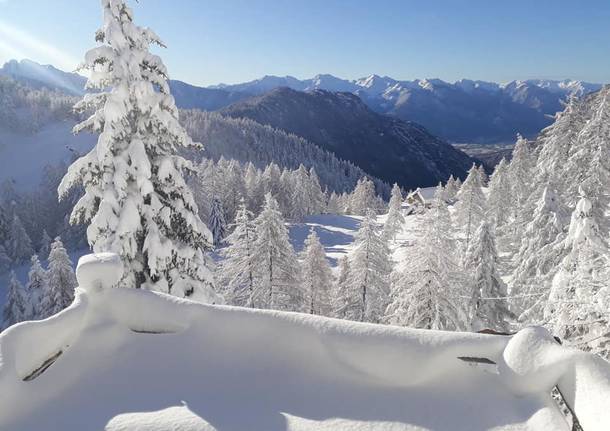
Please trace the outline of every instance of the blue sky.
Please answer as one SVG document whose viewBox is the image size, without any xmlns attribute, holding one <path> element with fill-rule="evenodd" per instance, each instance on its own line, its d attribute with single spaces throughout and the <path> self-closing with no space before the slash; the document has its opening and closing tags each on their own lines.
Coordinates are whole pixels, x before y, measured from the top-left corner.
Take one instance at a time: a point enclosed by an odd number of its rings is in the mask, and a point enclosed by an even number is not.
<svg viewBox="0 0 610 431">
<path fill-rule="evenodd" d="M 242 82 L 266 75 L 291 75 L 305 79 L 321 72 L 352 79 L 372 74 L 388 75 L 398 79 L 437 78 L 453 81 L 462 78 L 480 79 L 501 82 L 524 78 L 578 79 L 596 82 L 610 82 L 610 0 L 604 0 L 416 0 L 142 0 L 137 4 L 131 0 L 137 24 L 153 27 L 169 47 L 161 52 L 173 78 L 201 85 Z M 0 0 L 0 63 L 14 57 L 25 57 L 66 68 L 73 68 L 93 42 L 93 35 L 100 23 L 101 11 L 98 0 Z"/>
</svg>

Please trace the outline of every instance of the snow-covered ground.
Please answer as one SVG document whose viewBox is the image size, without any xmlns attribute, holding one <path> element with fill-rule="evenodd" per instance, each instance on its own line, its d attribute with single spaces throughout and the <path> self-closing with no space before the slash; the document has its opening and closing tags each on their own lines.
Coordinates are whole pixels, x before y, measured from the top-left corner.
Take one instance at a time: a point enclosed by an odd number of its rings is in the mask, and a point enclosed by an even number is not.
<svg viewBox="0 0 610 431">
<path fill-rule="evenodd" d="M 42 178 L 43 169 L 47 164 L 54 165 L 62 161 L 69 163 L 75 152 L 81 154 L 90 150 L 95 143 L 96 137 L 90 134 L 84 134 L 75 135 L 71 134 L 72 122 L 65 121 L 51 124 L 44 127 L 38 132 L 30 134 L 9 132 L 0 130 L 0 182 L 11 178 L 18 190 L 32 190 L 39 184 Z"/>
<path fill-rule="evenodd" d="M 104 262 L 90 261 L 81 268 L 76 301 L 70 308 L 46 320 L 15 325 L 0 336 L 0 429 L 15 431 L 52 430 L 71 431 L 94 430 L 118 431 L 287 430 L 569 430 L 548 392 L 557 383 L 577 410 L 585 431 L 607 431 L 607 407 L 610 400 L 610 366 L 593 355 L 561 348 L 542 328 L 529 328 L 512 337 L 418 330 L 350 322 L 301 314 L 204 305 L 146 291 L 106 288 L 120 274 L 113 259 Z M 474 367 L 459 357 L 481 358 L 497 363 Z"/>
<path fill-rule="evenodd" d="M 315 230 L 321 242 L 325 249 L 327 257 L 333 267 L 337 266 L 337 261 L 351 251 L 355 234 L 359 228 L 362 217 L 357 216 L 343 215 L 326 214 L 322 215 L 310 216 L 305 219 L 303 223 L 293 223 L 288 225 L 289 231 L 289 235 L 291 243 L 297 253 L 303 250 L 305 240 L 311 229 Z"/>
<path fill-rule="evenodd" d="M 311 229 L 315 230 L 326 252 L 327 257 L 332 267 L 336 267 L 338 260 L 349 253 L 353 249 L 355 236 L 359 228 L 362 216 L 325 214 L 306 217 L 303 223 L 293 223 L 288 225 L 290 240 L 296 252 L 302 251 L 306 237 Z M 394 260 L 399 263 L 404 257 L 404 250 L 413 244 L 420 234 L 422 218 L 421 214 L 406 215 L 402 231 L 397 234 L 391 245 Z M 382 227 L 388 214 L 377 216 L 377 223 Z M 430 195 L 430 188 L 421 190 Z M 407 213 L 405 206 L 405 214 Z"/>
</svg>

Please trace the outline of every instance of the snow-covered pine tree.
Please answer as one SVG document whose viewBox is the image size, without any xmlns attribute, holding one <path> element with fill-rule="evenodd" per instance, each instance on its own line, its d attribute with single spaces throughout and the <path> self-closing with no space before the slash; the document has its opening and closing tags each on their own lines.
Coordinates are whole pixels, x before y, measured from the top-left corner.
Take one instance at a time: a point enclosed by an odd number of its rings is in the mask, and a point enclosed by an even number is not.
<svg viewBox="0 0 610 431">
<path fill-rule="evenodd" d="M 9 237 L 10 227 L 10 220 L 8 212 L 0 202 L 0 244 L 6 251 L 6 245 L 8 241 Z"/>
<path fill-rule="evenodd" d="M 246 194 L 246 201 L 248 210 L 254 214 L 258 214 L 262 207 L 264 200 L 264 190 L 261 172 L 250 162 L 249 162 L 246 167 L 245 177 L 244 178 Z"/>
<path fill-rule="evenodd" d="M 336 280 L 334 292 L 332 300 L 333 317 L 344 319 L 348 318 L 348 316 L 356 316 L 357 312 L 356 307 L 358 306 L 357 295 L 352 294 L 354 293 L 350 283 L 350 266 L 348 256 L 343 256 L 339 261 L 339 273 Z"/>
<path fill-rule="evenodd" d="M 545 312 L 545 317 L 555 334 L 584 349 L 607 353 L 610 352 L 610 318 L 604 296 L 608 285 L 607 268 L 609 264 L 607 239 L 601 235 L 594 216 L 595 210 L 585 193 L 581 188 L 581 197 L 573 212 L 568 233 L 564 241 L 564 247 L 569 251 L 561 263 L 561 267 L 553 279 L 549 300 Z"/>
<path fill-rule="evenodd" d="M 487 185 L 488 179 L 487 173 L 484 168 L 483 165 L 479 165 L 478 169 L 482 186 L 483 186 Z"/>
<path fill-rule="evenodd" d="M 255 307 L 295 311 L 303 310 L 303 297 L 300 282 L 299 265 L 293 248 L 289 241 L 288 232 L 286 227 L 277 202 L 269 192 L 265 197 L 265 205 L 261 213 L 254 221 L 256 237 L 254 244 L 255 287 L 253 295 L 253 303 Z"/>
<path fill-rule="evenodd" d="M 510 286 L 511 295 L 521 297 L 511 301 L 511 306 L 521 314 L 519 321 L 542 323 L 544 307 L 547 301 L 553 276 L 559 268 L 563 253 L 564 227 L 569 219 L 569 214 L 559 197 L 551 188 L 545 188 L 537 204 L 531 221 L 527 224 L 520 248 L 514 259 L 516 265 L 511 278 Z"/>
<path fill-rule="evenodd" d="M 330 316 L 332 307 L 331 302 L 331 292 L 333 285 L 333 278 L 330 266 L 326 258 L 325 251 L 313 227 L 305 242 L 305 247 L 301 256 L 301 264 L 302 284 L 305 297 L 305 311 L 311 314 L 325 315 Z"/>
<path fill-rule="evenodd" d="M 37 255 L 33 255 L 31 258 L 31 266 L 28 275 L 28 281 L 25 287 L 26 309 L 26 320 L 31 320 L 44 319 L 50 315 L 50 311 L 43 308 L 43 299 L 48 291 L 48 275 L 41 265 Z"/>
<path fill-rule="evenodd" d="M 356 301 L 354 305 L 346 310 L 346 319 L 376 323 L 380 322 L 389 300 L 389 279 L 392 268 L 391 256 L 387 241 L 383 239 L 376 221 L 376 216 L 373 209 L 369 209 L 366 214 L 355 237 L 355 244 L 350 263 L 350 280 L 352 301 Z"/>
<path fill-rule="evenodd" d="M 24 289 L 13 271 L 10 275 L 8 286 L 7 294 L 3 310 L 3 323 L 2 328 L 6 328 L 12 325 L 25 320 L 30 317 L 27 314 L 27 306 Z"/>
<path fill-rule="evenodd" d="M 216 176 L 217 178 L 216 167 L 214 161 L 207 159 L 202 159 L 200 163 L 196 167 L 196 175 L 190 177 L 190 186 L 192 190 L 193 197 L 198 207 L 199 214 L 202 220 L 208 220 L 211 210 L 212 201 L 209 197 L 216 195 L 218 191 Z"/>
<path fill-rule="evenodd" d="M 219 251 L 224 258 L 217 267 L 217 278 L 222 289 L 221 293 L 225 296 L 227 303 L 240 306 L 254 307 L 255 290 L 258 286 L 255 279 L 255 257 L 254 253 L 255 231 L 255 226 L 252 220 L 252 215 L 243 201 L 237 213 L 233 232 L 225 239 L 228 246 Z"/>
<path fill-rule="evenodd" d="M 510 320 L 514 320 L 514 316 L 508 309 L 506 285 L 501 278 L 498 271 L 499 263 L 495 237 L 489 222 L 483 221 L 478 228 L 473 237 L 467 256 L 467 261 L 465 267 L 470 272 L 469 276 L 471 296 L 469 307 L 470 327 L 475 330 L 490 329 L 501 331 L 506 331 Z"/>
<path fill-rule="evenodd" d="M 461 179 L 459 177 L 455 179 L 455 184 L 458 191 L 460 190 L 463 184 Z"/>
<path fill-rule="evenodd" d="M 15 211 L 10 227 L 8 240 L 5 246 L 9 256 L 14 263 L 22 263 L 27 261 L 31 257 L 34 252 L 31 241 L 21 220 Z"/>
<path fill-rule="evenodd" d="M 566 192 L 568 196 L 582 198 L 582 190 L 587 191 L 587 199 L 591 202 L 593 214 L 591 214 L 602 236 L 606 239 L 610 232 L 610 218 L 608 214 L 610 206 L 610 86 L 605 86 L 593 101 L 591 106 L 592 114 L 579 133 L 570 157 L 566 164 L 565 170 L 575 177 L 573 183 L 566 184 Z"/>
<path fill-rule="evenodd" d="M 563 247 L 563 241 L 570 224 L 568 216 L 555 216 L 567 208 L 574 208 L 581 198 L 580 187 L 585 189 L 594 211 L 593 216 L 602 238 L 608 238 L 607 224 L 610 219 L 607 215 L 610 182 L 608 182 L 609 162 L 605 155 L 610 151 L 609 128 L 610 86 L 605 86 L 600 91 L 578 99 L 571 99 L 564 112 L 558 114 L 554 124 L 543 131 L 536 141 L 533 153 L 536 164 L 530 175 L 523 175 L 535 187 L 523 208 L 517 208 L 517 220 L 512 223 L 515 228 L 514 238 L 516 245 L 521 244 L 521 251 L 512 259 L 521 265 L 514 269 L 512 288 L 516 295 L 528 294 L 528 286 L 536 286 L 531 293 L 540 296 L 541 300 L 528 302 L 524 299 L 517 310 L 524 310 L 519 320 L 526 322 L 544 322 L 543 310 L 546 306 L 553 279 L 558 269 L 564 266 L 559 264 L 570 252 L 570 247 Z M 550 205 L 545 218 L 535 214 L 542 204 L 541 199 L 545 189 L 553 190 L 558 204 Z M 555 232 L 561 233 L 551 242 L 543 246 Z M 524 259 L 524 252 L 532 257 Z M 559 211 L 550 207 L 560 206 Z M 539 230 L 541 237 L 536 236 Z"/>
<path fill-rule="evenodd" d="M 482 188 L 480 175 L 476 165 L 473 164 L 466 179 L 460 189 L 457 196 L 458 200 L 456 204 L 456 220 L 458 225 L 464 233 L 464 244 L 463 248 L 465 252 L 470 244 L 471 238 L 475 230 L 480 224 L 484 218 L 486 210 L 486 200 Z"/>
<path fill-rule="evenodd" d="M 584 98 L 573 97 L 569 98 L 564 110 L 555 114 L 555 120 L 552 125 L 543 130 L 537 139 L 536 145 L 541 147 L 537 163 L 536 170 L 537 174 L 536 181 L 542 184 L 554 183 L 558 186 L 562 185 L 560 179 L 569 159 L 572 145 L 578 138 L 578 134 L 590 115 L 588 104 Z M 564 191 L 561 187 L 562 195 Z"/>
<path fill-rule="evenodd" d="M 374 185 L 372 181 L 366 177 L 362 177 L 358 182 L 354 190 L 351 195 L 349 209 L 351 214 L 363 216 L 367 215 L 369 210 L 375 210 L 377 205 Z"/>
<path fill-rule="evenodd" d="M 1 243 L 0 245 L 0 274 L 4 274 L 6 272 L 10 269 L 12 265 L 12 261 L 9 256 L 4 247 Z"/>
<path fill-rule="evenodd" d="M 328 198 L 327 211 L 330 214 L 343 214 L 344 212 L 343 203 L 341 197 L 337 193 L 333 191 Z"/>
<path fill-rule="evenodd" d="M 310 185 L 309 189 L 311 204 L 311 214 L 321 214 L 325 212 L 327 203 L 326 198 L 326 194 L 322 190 L 319 178 L 314 168 L 312 166 L 309 170 Z"/>
<path fill-rule="evenodd" d="M 0 204 L 0 273 L 5 272 L 12 264 L 12 260 L 10 256 L 8 251 L 10 234 L 10 219 L 7 211 Z"/>
<path fill-rule="evenodd" d="M 51 246 L 53 241 L 46 231 L 44 228 L 40 242 L 40 246 L 38 252 L 39 257 L 44 260 L 48 258 L 51 250 Z"/>
<path fill-rule="evenodd" d="M 309 171 L 301 164 L 297 170 L 292 172 L 292 180 L 293 192 L 291 201 L 292 211 L 292 218 L 298 221 L 302 220 L 306 215 L 319 214 L 325 211 L 326 207 L 325 196 L 321 188 L 319 180 L 315 170 L 311 169 Z"/>
<path fill-rule="evenodd" d="M 444 197 L 445 201 L 449 204 L 453 204 L 457 196 L 459 189 L 458 184 L 455 179 L 453 175 L 450 176 L 446 183 L 444 187 Z"/>
<path fill-rule="evenodd" d="M 402 203 L 403 197 L 399 186 L 395 183 L 392 188 L 391 197 L 389 204 L 389 210 L 383 229 L 383 238 L 387 240 L 395 240 L 397 234 L 402 228 L 405 222 L 402 212 Z"/>
<path fill-rule="evenodd" d="M 313 205 L 310 187 L 310 181 L 308 172 L 305 167 L 301 164 L 297 170 L 293 172 L 292 183 L 294 187 L 291 199 L 292 209 L 291 218 L 296 221 L 302 221 L 304 217 L 312 213 L 312 209 Z"/>
<path fill-rule="evenodd" d="M 216 191 L 216 195 L 221 201 L 224 219 L 227 224 L 232 224 L 235 218 L 237 210 L 242 199 L 246 194 L 244 178 L 244 173 L 238 161 L 234 160 L 226 160 L 222 159 L 218 164 L 219 173 L 218 178 L 218 188 Z"/>
<path fill-rule="evenodd" d="M 347 214 L 350 212 L 351 198 L 351 194 L 347 193 L 348 192 L 344 192 L 339 196 L 340 208 L 342 208 L 342 214 Z"/>
<path fill-rule="evenodd" d="M 52 243 L 48 260 L 47 281 L 48 279 L 47 289 L 41 301 L 41 306 L 44 314 L 49 315 L 55 314 L 68 307 L 74 299 L 74 291 L 77 286 L 77 282 L 72 265 L 72 263 L 59 237 Z"/>
<path fill-rule="evenodd" d="M 533 156 L 528 140 L 519 135 L 513 151 L 509 169 L 509 177 L 511 188 L 511 195 L 513 198 L 513 209 L 521 208 L 531 193 L 531 179 Z"/>
<path fill-rule="evenodd" d="M 73 209 L 72 218 L 73 223 L 89 223 L 87 235 L 94 252 L 109 251 L 118 253 L 123 258 L 125 270 L 122 285 L 129 287 L 141 287 L 207 302 L 217 301 L 213 288 L 213 278 L 204 253 L 211 249 L 211 233 L 200 219 L 192 194 L 183 177 L 185 172 L 194 172 L 190 163 L 179 155 L 179 150 L 195 146 L 178 121 L 178 111 L 169 90 L 167 71 L 160 57 L 149 53 L 150 44 L 164 46 L 154 31 L 134 25 L 132 11 L 123 0 L 103 0 L 103 26 L 96 34 L 96 41 L 101 44 L 87 52 L 82 68 L 89 71 L 88 87 L 100 91 L 88 94 L 74 108 L 80 112 L 94 111 L 90 117 L 75 127 L 74 132 L 85 130 L 100 134 L 96 147 L 71 165 L 59 188 L 60 197 L 77 184 L 83 184 L 85 193 Z"/>
<path fill-rule="evenodd" d="M 512 209 L 510 213 L 512 220 L 510 224 L 510 239 L 515 245 L 515 249 L 518 249 L 519 242 L 523 235 L 526 222 L 531 219 L 531 214 L 535 208 L 527 203 L 532 201 L 533 186 L 532 182 L 535 159 L 530 143 L 526 139 L 519 135 L 513 151 L 512 158 L 508 168 L 508 178 L 511 191 L 510 196 Z"/>
<path fill-rule="evenodd" d="M 393 280 L 391 301 L 386 310 L 384 321 L 391 324 L 429 329 L 463 330 L 468 328 L 465 301 L 460 297 L 464 295 L 463 281 L 454 254 L 455 246 L 450 214 L 441 187 L 437 187 L 432 208 L 424 214 L 424 233 L 413 247 L 402 265 L 402 269 Z"/>
<path fill-rule="evenodd" d="M 495 167 L 489 182 L 489 189 L 487 206 L 488 210 L 488 220 L 493 223 L 497 231 L 501 231 L 507 222 L 512 210 L 511 189 L 508 174 L 508 164 L 504 158 Z"/>
<path fill-rule="evenodd" d="M 539 154 L 531 163 L 536 165 L 533 170 L 531 183 L 535 190 L 526 204 L 526 213 L 523 217 L 526 221 L 534 211 L 537 201 L 546 187 L 556 190 L 557 194 L 567 206 L 573 208 L 579 198 L 578 187 L 589 173 L 591 151 L 597 147 L 590 143 L 584 146 L 581 145 L 581 131 L 591 120 L 596 111 L 593 107 L 596 100 L 602 95 L 603 91 L 581 98 L 572 97 L 563 112 L 557 114 L 554 123 L 543 131 L 536 141 L 534 155 Z"/>
<path fill-rule="evenodd" d="M 224 213 L 221 202 L 219 198 L 215 196 L 212 201 L 211 209 L 208 223 L 211 233 L 212 231 L 213 242 L 216 247 L 220 246 L 223 242 L 225 235 L 226 229 L 226 225 L 224 217 Z"/>
<path fill-rule="evenodd" d="M 262 174 L 262 181 L 264 194 L 270 193 L 274 196 L 278 196 L 282 192 L 281 180 L 282 172 L 278 165 L 274 163 L 268 164 Z M 263 198 L 263 204 L 264 202 L 264 196 Z"/>
<path fill-rule="evenodd" d="M 274 199 L 278 202 L 279 208 L 284 218 L 291 218 L 295 212 L 295 205 L 292 200 L 295 192 L 294 175 L 289 169 L 285 169 L 281 172 L 278 195 L 273 194 Z"/>
</svg>

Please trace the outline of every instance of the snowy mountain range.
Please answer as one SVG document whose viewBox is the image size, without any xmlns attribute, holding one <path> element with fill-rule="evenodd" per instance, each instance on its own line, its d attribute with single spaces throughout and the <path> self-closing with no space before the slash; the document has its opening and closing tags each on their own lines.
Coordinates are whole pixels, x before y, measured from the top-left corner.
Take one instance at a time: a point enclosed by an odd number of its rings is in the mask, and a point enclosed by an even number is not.
<svg viewBox="0 0 610 431">
<path fill-rule="evenodd" d="M 430 91 L 441 86 L 458 88 L 466 92 L 470 92 L 482 90 L 492 92 L 524 86 L 534 86 L 564 96 L 572 94 L 580 95 L 600 89 L 601 85 L 587 82 L 571 80 L 516 80 L 501 84 L 485 81 L 464 79 L 451 83 L 438 79 L 397 80 L 387 76 L 381 76 L 374 74 L 355 80 L 342 79 L 329 74 L 319 74 L 312 78 L 300 80 L 291 76 L 280 77 L 267 75 L 259 79 L 243 83 L 229 85 L 225 84 L 214 85 L 207 88 L 260 94 L 278 87 L 287 87 L 301 91 L 309 91 L 320 89 L 331 91 L 362 93 L 372 96 L 381 96 L 386 95 L 392 98 L 392 93 L 404 89 L 413 89 L 420 88 Z"/>
<path fill-rule="evenodd" d="M 386 76 L 371 75 L 357 80 L 346 80 L 327 74 L 322 74 L 310 79 L 300 80 L 290 76 L 283 77 L 267 76 L 253 81 L 230 85 L 220 84 L 206 88 L 194 86 L 180 81 L 169 81 L 178 107 L 187 109 L 218 110 L 238 101 L 282 87 L 286 87 L 299 91 L 325 90 L 335 92 L 348 92 L 356 94 L 374 111 L 421 124 L 433 134 L 452 142 L 465 143 L 482 143 L 513 142 L 517 133 L 531 138 L 550 124 L 555 113 L 563 110 L 563 101 L 570 96 L 580 96 L 602 88 L 600 84 L 569 80 L 531 80 L 513 81 L 502 84 L 464 79 L 451 83 L 436 79 L 397 80 Z M 9 62 L 0 70 L 0 74 L 33 85 L 44 85 L 63 90 L 73 94 L 81 94 L 86 79 L 80 75 L 61 71 L 51 66 L 43 66 L 28 60 Z"/>
<path fill-rule="evenodd" d="M 20 83 L 0 75 L 0 182 L 11 179 L 12 187 L 23 190 L 31 189 L 39 185 L 47 166 L 70 162 L 75 156 L 88 152 L 95 144 L 96 136 L 88 133 L 73 134 L 72 129 L 78 118 L 71 109 L 79 98 L 65 93 L 65 91 L 36 86 L 29 81 Z M 190 135 L 199 142 L 205 143 L 203 152 L 188 153 L 193 161 L 204 157 L 216 160 L 222 158 L 244 162 L 251 162 L 262 170 L 270 163 L 276 163 L 281 168 L 296 169 L 301 164 L 316 170 L 323 185 L 338 192 L 352 190 L 359 178 L 367 175 L 363 170 L 349 161 L 341 160 L 332 153 L 302 138 L 247 119 L 233 119 L 215 112 L 196 110 L 182 110 L 181 121 L 187 128 Z M 378 192 L 385 196 L 389 191 L 388 185 L 373 177 Z"/>
<path fill-rule="evenodd" d="M 49 65 L 42 65 L 27 59 L 19 61 L 12 60 L 4 64 L 0 71 L 0 76 L 5 76 L 33 88 L 46 88 L 63 92 L 75 96 L 79 96 L 85 93 L 86 78 L 78 73 L 66 72 Z M 234 92 L 230 90 L 221 90 L 199 87 L 175 80 L 170 80 L 170 86 L 172 93 L 176 99 L 179 107 L 185 109 L 192 109 L 215 110 L 220 109 L 236 101 L 252 95 L 246 92 Z"/>
<path fill-rule="evenodd" d="M 488 143 L 513 140 L 517 132 L 532 137 L 552 122 L 551 116 L 563 109 L 562 101 L 571 96 L 580 96 L 602 88 L 599 84 L 568 80 L 561 81 L 537 80 L 512 81 L 504 84 L 464 79 L 451 83 L 436 79 L 401 81 L 385 76 L 372 75 L 356 80 L 345 80 L 329 75 L 318 75 L 312 79 L 299 80 L 293 77 L 266 76 L 260 79 L 236 85 L 219 85 L 212 88 L 233 92 L 245 92 L 251 94 L 261 94 L 275 87 L 287 87 L 300 91 L 322 90 L 348 92 L 358 95 L 369 107 L 378 112 L 421 124 L 434 134 L 454 142 L 473 142 Z"/>
<path fill-rule="evenodd" d="M 179 81 L 171 81 L 171 90 L 180 108 L 198 108 L 203 102 L 211 110 L 233 103 L 218 112 L 223 116 L 235 119 L 247 118 L 252 122 L 226 121 L 220 116 L 206 116 L 195 110 L 182 116 L 183 122 L 193 137 L 205 143 L 207 157 L 236 159 L 243 162 L 251 161 L 261 168 L 271 161 L 293 170 L 301 163 L 316 169 L 326 186 L 340 192 L 352 188 L 355 179 L 366 173 L 389 183 L 397 182 L 407 188 L 434 185 L 452 175 L 464 178 L 473 160 L 441 139 L 432 135 L 419 125 L 374 112 L 355 95 L 350 93 L 336 93 L 320 90 L 303 92 L 281 87 L 259 96 L 246 96 L 246 92 L 199 88 Z M 43 165 L 71 158 L 71 149 L 81 152 L 91 147 L 94 137 L 89 135 L 72 136 L 71 131 L 75 118 L 70 111 L 85 83 L 85 77 L 28 61 L 7 63 L 0 73 L 10 78 L 0 82 L 0 88 L 7 87 L 0 99 L 0 149 L 3 153 L 0 178 L 13 178 L 20 184 L 37 184 Z M 49 94 L 33 91 L 43 87 Z"/>
</svg>

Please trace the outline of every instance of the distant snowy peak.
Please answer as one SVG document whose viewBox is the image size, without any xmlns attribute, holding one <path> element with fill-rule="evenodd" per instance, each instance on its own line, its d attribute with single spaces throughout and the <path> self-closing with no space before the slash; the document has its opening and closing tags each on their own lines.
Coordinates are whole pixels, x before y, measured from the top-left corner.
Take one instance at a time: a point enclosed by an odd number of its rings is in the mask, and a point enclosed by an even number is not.
<svg viewBox="0 0 610 431">
<path fill-rule="evenodd" d="M 382 77 L 374 74 L 364 78 L 362 78 L 355 81 L 355 85 L 356 85 L 367 91 L 378 94 L 385 93 L 388 89 L 393 87 L 399 83 L 398 81 L 392 78 L 386 76 Z"/>
<path fill-rule="evenodd" d="M 223 88 L 230 91 L 245 91 L 255 95 L 261 95 L 268 92 L 275 85 L 299 91 L 311 92 L 317 90 L 352 93 L 360 97 L 365 104 L 374 111 L 421 124 L 434 134 L 452 142 L 465 143 L 505 143 L 513 141 L 518 133 L 527 137 L 534 137 L 543 129 L 551 124 L 553 116 L 564 108 L 563 101 L 570 96 L 581 96 L 600 89 L 601 85 L 578 81 L 524 80 L 501 84 L 478 80 L 462 79 L 452 83 L 436 78 L 431 79 L 397 80 L 390 77 L 373 74 L 356 80 L 345 80 L 329 74 L 323 74 L 302 81 L 292 77 L 265 77 L 260 80 Z"/>
<path fill-rule="evenodd" d="M 433 134 L 451 142 L 462 143 L 504 143 L 513 142 L 517 134 L 532 138 L 551 123 L 553 116 L 564 109 L 564 99 L 573 96 L 582 96 L 601 89 L 600 84 L 571 80 L 522 80 L 499 84 L 485 81 L 464 79 L 452 83 L 437 79 L 398 80 L 390 77 L 373 74 L 356 80 L 347 80 L 328 74 L 321 74 L 309 79 L 301 79 L 291 76 L 278 77 L 268 75 L 252 81 L 232 85 L 222 84 L 211 87 L 199 87 L 178 81 L 170 81 L 171 91 L 179 108 L 215 111 L 249 98 L 262 95 L 278 88 L 286 88 L 302 92 L 312 92 L 318 90 L 356 94 L 372 111 L 421 124 Z M 44 66 L 25 60 L 20 62 L 12 61 L 0 69 L 0 73 L 33 88 L 45 87 L 75 95 L 82 94 L 85 78 L 79 75 L 63 72 L 51 66 Z"/>
<path fill-rule="evenodd" d="M 265 76 L 259 79 L 239 84 L 228 85 L 224 84 L 208 87 L 236 91 L 244 91 L 253 94 L 261 94 L 278 87 L 286 87 L 300 91 L 311 91 L 317 89 L 338 92 L 351 92 L 366 95 L 370 97 L 382 97 L 389 92 L 397 93 L 404 90 L 419 88 L 430 91 L 442 88 L 460 90 L 468 93 L 476 91 L 495 93 L 508 89 L 516 89 L 526 87 L 536 87 L 562 96 L 573 95 L 579 96 L 601 89 L 601 84 L 572 80 L 516 80 L 501 84 L 478 80 L 462 79 L 452 83 L 438 79 L 397 80 L 387 76 L 381 76 L 374 74 L 354 80 L 343 79 L 329 74 L 320 74 L 310 79 L 300 80 L 291 76 L 280 77 L 274 76 Z"/>
<path fill-rule="evenodd" d="M 323 90 L 338 92 L 355 92 L 359 88 L 354 82 L 338 78 L 332 75 L 328 74 L 318 74 L 313 79 L 303 82 L 309 82 L 309 84 L 306 88 L 306 90 L 314 90 L 318 89 Z"/>
<path fill-rule="evenodd" d="M 294 77 L 290 76 L 279 77 L 275 76 L 265 75 L 262 78 L 238 84 L 221 84 L 207 87 L 211 89 L 219 89 L 237 92 L 244 92 L 254 94 L 259 94 L 264 93 L 279 87 L 287 87 L 302 91 L 306 89 L 310 80 L 301 81 Z"/>
<path fill-rule="evenodd" d="M 439 79 L 426 79 L 422 80 L 417 80 L 418 84 L 421 88 L 425 90 L 432 91 L 439 88 L 440 87 L 447 87 L 451 84 L 449 84 Z"/>
<path fill-rule="evenodd" d="M 531 80 L 515 80 L 501 85 L 502 88 L 520 88 L 532 86 L 549 91 L 554 94 L 558 94 L 564 96 L 572 95 L 576 96 L 580 96 L 599 90 L 602 86 L 602 84 L 592 83 L 575 80 L 549 80 L 533 79 Z"/>
<path fill-rule="evenodd" d="M 462 79 L 455 82 L 454 86 L 455 86 L 465 91 L 470 92 L 474 91 L 479 90 L 483 91 L 496 92 L 500 90 L 500 85 L 496 83 L 477 80 Z"/>
</svg>

